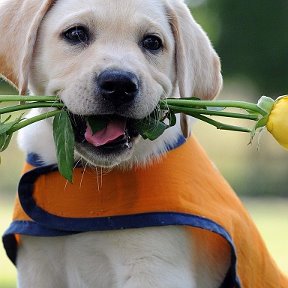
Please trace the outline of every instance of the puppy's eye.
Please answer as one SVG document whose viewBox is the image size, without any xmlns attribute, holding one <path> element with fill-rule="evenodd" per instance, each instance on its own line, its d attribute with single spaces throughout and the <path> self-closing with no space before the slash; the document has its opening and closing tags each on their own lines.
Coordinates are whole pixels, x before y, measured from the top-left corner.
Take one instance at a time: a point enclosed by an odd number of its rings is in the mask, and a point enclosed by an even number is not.
<svg viewBox="0 0 288 288">
<path fill-rule="evenodd" d="M 162 48 L 163 46 L 162 40 L 157 36 L 153 35 L 147 35 L 142 41 L 142 45 L 144 49 L 149 50 L 152 52 L 156 52 Z"/>
<path fill-rule="evenodd" d="M 69 29 L 63 33 L 63 36 L 66 41 L 73 45 L 82 44 L 89 44 L 90 37 L 89 32 L 87 28 L 82 26 L 76 26 Z"/>
</svg>

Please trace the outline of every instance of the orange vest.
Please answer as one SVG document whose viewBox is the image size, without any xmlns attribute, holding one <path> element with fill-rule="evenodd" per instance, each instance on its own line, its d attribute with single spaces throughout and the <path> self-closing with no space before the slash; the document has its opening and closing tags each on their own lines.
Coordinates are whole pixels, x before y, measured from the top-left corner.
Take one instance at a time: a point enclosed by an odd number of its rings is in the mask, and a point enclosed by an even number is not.
<svg viewBox="0 0 288 288">
<path fill-rule="evenodd" d="M 23 175 L 19 184 L 19 191 L 15 206 L 13 222 L 2 238 L 8 255 L 12 261 L 16 261 L 17 244 L 21 235 L 46 236 L 53 236 L 66 235 L 88 231 L 97 231 L 173 225 L 183 225 L 189 229 L 201 231 L 207 230 L 215 249 L 219 249 L 219 245 L 223 242 L 231 248 L 231 266 L 221 287 L 230 288 L 288 288 L 288 280 L 280 271 L 270 256 L 252 220 L 233 191 L 210 161 L 193 136 L 186 143 L 171 151 L 159 161 L 144 168 L 136 168 L 126 171 L 113 170 L 101 173 L 95 169 L 78 167 L 74 171 L 74 181 L 71 185 L 60 175 L 55 165 L 36 167 L 26 164 Z M 214 241 L 218 237 L 222 241 Z"/>
</svg>

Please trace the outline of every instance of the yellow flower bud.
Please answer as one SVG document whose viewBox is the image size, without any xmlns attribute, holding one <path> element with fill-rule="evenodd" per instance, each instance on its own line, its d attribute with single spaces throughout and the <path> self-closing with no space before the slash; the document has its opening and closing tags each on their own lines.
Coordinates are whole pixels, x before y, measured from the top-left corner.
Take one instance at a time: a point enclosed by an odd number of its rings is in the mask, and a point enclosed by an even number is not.
<svg viewBox="0 0 288 288">
<path fill-rule="evenodd" d="M 278 143 L 287 149 L 288 149 L 288 95 L 284 95 L 286 96 L 279 97 L 275 102 L 271 111 L 266 125 L 267 129 L 273 136 L 277 141 Z"/>
</svg>

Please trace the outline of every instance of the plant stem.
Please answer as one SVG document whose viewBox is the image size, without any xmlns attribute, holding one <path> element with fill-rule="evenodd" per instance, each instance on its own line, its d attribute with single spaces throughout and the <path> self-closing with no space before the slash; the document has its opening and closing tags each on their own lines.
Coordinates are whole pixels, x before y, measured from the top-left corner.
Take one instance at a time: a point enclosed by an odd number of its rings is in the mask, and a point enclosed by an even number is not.
<svg viewBox="0 0 288 288">
<path fill-rule="evenodd" d="M 196 114 L 194 115 L 190 115 L 200 120 L 212 125 L 218 129 L 222 130 L 235 131 L 249 133 L 251 133 L 251 130 L 247 128 L 237 126 L 229 125 L 219 122 L 202 115 Z"/>
<path fill-rule="evenodd" d="M 14 127 L 10 130 L 8 131 L 12 133 L 8 133 L 10 134 L 13 133 L 29 125 L 34 123 L 48 118 L 53 117 L 62 112 L 60 111 L 62 110 L 53 110 L 55 111 L 50 111 L 46 113 L 44 113 L 40 115 L 35 116 L 26 120 L 24 120 L 17 124 L 13 126 Z"/>
<path fill-rule="evenodd" d="M 34 103 L 29 103 L 21 105 L 10 106 L 8 107 L 0 108 L 0 115 L 2 114 L 9 113 L 22 110 L 26 110 L 34 108 L 42 108 L 46 107 L 51 108 L 55 107 L 56 108 L 63 108 L 64 106 L 64 104 L 63 103 L 55 102 L 43 102 L 43 103 L 36 102 Z"/>
<path fill-rule="evenodd" d="M 268 114 L 256 104 L 239 101 L 232 101 L 220 100 L 216 101 L 185 99 L 183 98 L 179 99 L 168 98 L 160 101 L 160 109 L 170 110 L 174 113 L 182 113 L 187 114 L 210 124 L 221 130 L 227 130 L 245 132 L 251 132 L 251 130 L 247 128 L 230 125 L 219 122 L 203 115 L 227 117 L 250 120 L 254 121 L 258 121 L 261 116 L 265 116 Z M 46 107 L 53 108 L 53 107 L 62 109 L 65 106 L 60 101 L 58 96 L 32 96 L 10 95 L 0 95 L 0 102 L 13 102 L 18 101 L 25 103 L 8 107 L 0 108 L 0 115 L 17 111 L 35 108 L 42 108 Z M 12 133 L 24 127 L 36 122 L 55 116 L 62 111 L 58 110 L 54 110 L 22 121 L 15 125 L 10 131 Z M 255 112 L 255 114 L 247 114 L 231 112 L 211 110 L 207 109 L 207 107 L 236 108 Z"/>
<path fill-rule="evenodd" d="M 15 101 L 13 102 L 22 101 L 34 101 L 45 102 L 52 101 L 50 102 L 55 102 L 59 101 L 59 97 L 57 96 L 30 96 L 12 95 L 0 95 L 0 103 L 2 102 L 6 102 Z"/>
<path fill-rule="evenodd" d="M 181 98 L 182 99 L 177 98 L 179 99 L 166 98 L 168 99 L 161 100 L 160 103 L 160 107 L 163 109 L 167 109 L 167 105 L 169 108 L 169 105 L 187 107 L 196 107 L 194 108 L 201 107 L 222 107 L 227 108 L 225 107 L 234 108 L 239 108 L 241 109 L 253 111 L 262 115 L 266 115 L 267 113 L 255 104 L 242 101 L 232 101 L 220 100 L 216 101 L 202 100 L 192 100 L 188 98 L 187 99 Z"/>
<path fill-rule="evenodd" d="M 184 113 L 192 116 L 192 114 L 195 115 L 195 113 L 200 114 L 214 116 L 219 116 L 232 118 L 243 119 L 251 120 L 255 121 L 259 120 L 259 116 L 258 115 L 248 114 L 235 113 L 231 112 L 215 111 L 206 110 L 199 108 L 193 108 L 181 106 L 168 105 L 169 109 L 173 111 L 175 113 Z"/>
</svg>

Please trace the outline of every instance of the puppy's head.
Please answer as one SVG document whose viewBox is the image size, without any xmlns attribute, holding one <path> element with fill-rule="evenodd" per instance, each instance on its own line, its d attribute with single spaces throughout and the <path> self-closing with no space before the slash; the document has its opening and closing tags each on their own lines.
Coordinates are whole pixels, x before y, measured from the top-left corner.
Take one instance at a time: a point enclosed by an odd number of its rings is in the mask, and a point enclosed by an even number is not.
<svg viewBox="0 0 288 288">
<path fill-rule="evenodd" d="M 79 155 L 87 161 L 95 165 L 113 166 L 123 162 L 144 161 L 147 157 L 165 150 L 165 145 L 176 140 L 180 132 L 173 128 L 154 142 L 144 141 L 138 134 L 134 126 L 136 120 L 146 117 L 153 111 L 161 98 L 172 97 L 198 97 L 204 99 L 210 99 L 216 96 L 221 86 L 221 77 L 219 60 L 206 35 L 193 19 L 183 1 L 179 0 L 123 0 L 108 1 L 104 0 L 47 0 L 43 1 L 29 0 L 20 1 L 14 0 L 0 0 L 0 26 L 5 33 L 0 45 L 0 73 L 16 86 L 23 94 L 28 87 L 33 94 L 44 95 L 59 95 L 69 110 L 74 126 L 77 144 L 76 149 Z M 85 120 L 85 116 L 95 116 L 108 122 L 107 128 L 94 135 Z M 188 137 L 189 125 L 186 116 L 181 118 L 182 132 Z"/>
</svg>

